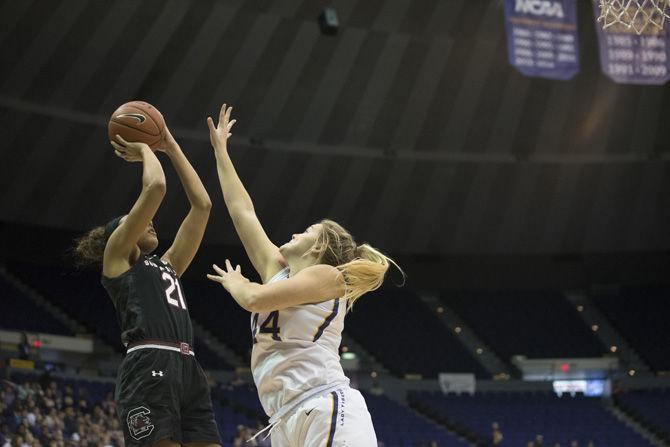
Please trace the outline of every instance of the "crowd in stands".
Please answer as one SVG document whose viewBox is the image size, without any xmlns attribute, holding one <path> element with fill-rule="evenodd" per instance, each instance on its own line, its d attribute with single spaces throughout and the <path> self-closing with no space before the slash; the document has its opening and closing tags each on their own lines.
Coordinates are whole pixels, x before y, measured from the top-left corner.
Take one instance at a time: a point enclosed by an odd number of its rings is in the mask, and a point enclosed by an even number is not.
<svg viewBox="0 0 670 447">
<path fill-rule="evenodd" d="M 0 447 L 124 447 L 123 433 L 113 399 L 113 382 L 89 382 L 84 380 L 53 378 L 46 374 L 42 376 L 20 374 L 3 381 L 0 390 Z M 213 384 L 213 401 L 224 447 L 270 447 L 270 439 L 262 435 L 249 441 L 257 432 L 263 429 L 266 422 L 253 386 L 237 375 L 228 384 Z M 366 395 L 377 431 L 380 447 L 434 447 L 466 444 L 452 434 L 383 396 Z"/>
<path fill-rule="evenodd" d="M 89 396 L 87 388 L 79 386 L 76 391 L 69 385 L 59 384 L 45 376 L 38 381 L 17 383 L 8 380 L 4 380 L 0 392 L 0 413 L 2 417 L 2 424 L 0 428 L 0 447 L 51 447 L 90 446 L 119 447 L 124 446 L 123 435 L 113 399 L 112 392 L 108 392 L 102 400 L 97 402 Z M 224 441 L 224 445 L 258 447 L 270 447 L 270 439 L 261 437 L 248 441 L 264 426 L 260 419 L 255 426 L 237 425 L 236 432 L 231 444 Z M 490 444 L 494 446 L 505 446 L 505 440 L 501 425 L 494 421 L 491 426 L 491 437 Z M 230 392 L 245 391 L 250 386 L 236 375 L 231 382 L 219 388 Z M 535 439 L 527 442 L 527 447 L 545 447 L 544 436 L 539 434 Z M 579 441 L 574 440 L 563 447 L 580 447 Z M 431 447 L 438 447 L 439 443 L 431 440 L 426 446 Z M 590 441 L 580 446 L 595 447 L 594 442 Z M 561 443 L 554 443 L 551 447 L 561 447 Z M 387 445 L 380 441 L 379 446 Z"/>
<path fill-rule="evenodd" d="M 18 382 L 4 379 L 0 391 L 0 447 L 124 447 L 123 435 L 113 398 L 113 394 L 110 390 L 101 400 L 91 396 L 86 387 L 78 385 L 76 389 L 69 385 L 57 382 L 45 376 L 39 380 L 27 380 Z M 224 446 L 235 446 L 264 447 L 270 446 L 269 438 L 264 440 L 260 437 L 250 442 L 246 442 L 263 428 L 262 422 L 257 422 L 254 427 L 251 419 L 243 419 L 248 425 L 237 425 L 235 435 L 223 439 Z M 112 389 L 113 384 L 107 384 L 108 389 Z"/>
<path fill-rule="evenodd" d="M 80 386 L 77 397 L 71 386 L 59 387 L 55 381 L 43 380 L 39 382 L 26 381 L 19 384 L 5 380 L 0 391 L 0 414 L 2 414 L 2 425 L 0 429 L 0 444 L 4 447 L 40 447 L 95 446 L 116 447 L 123 446 L 123 435 L 111 392 L 102 401 L 92 404 L 86 389 Z"/>
</svg>

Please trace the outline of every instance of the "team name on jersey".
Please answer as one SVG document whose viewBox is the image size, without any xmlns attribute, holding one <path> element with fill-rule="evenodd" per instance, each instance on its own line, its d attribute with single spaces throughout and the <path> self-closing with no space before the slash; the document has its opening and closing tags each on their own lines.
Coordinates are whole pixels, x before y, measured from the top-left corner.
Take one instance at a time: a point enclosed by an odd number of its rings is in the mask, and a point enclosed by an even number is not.
<svg viewBox="0 0 670 447">
<path fill-rule="evenodd" d="M 144 265 L 147 266 L 155 268 L 161 271 L 162 272 L 168 272 L 173 274 L 177 274 L 176 273 L 168 264 L 161 260 L 161 265 L 158 264 L 149 259 L 145 259 L 144 261 Z"/>
</svg>

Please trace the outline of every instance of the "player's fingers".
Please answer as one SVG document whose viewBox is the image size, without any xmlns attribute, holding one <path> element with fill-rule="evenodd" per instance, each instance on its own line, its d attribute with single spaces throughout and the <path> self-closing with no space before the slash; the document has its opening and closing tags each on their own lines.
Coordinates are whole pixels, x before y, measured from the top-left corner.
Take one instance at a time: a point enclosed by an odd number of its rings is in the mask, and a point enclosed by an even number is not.
<svg viewBox="0 0 670 447">
<path fill-rule="evenodd" d="M 112 141 L 110 141 L 110 143 L 115 149 L 116 150 L 121 151 L 119 152 L 124 152 L 125 148 L 125 147 L 121 145 L 116 142 Z"/>
<path fill-rule="evenodd" d="M 215 282 L 222 283 L 224 279 L 219 276 L 208 274 L 207 273 L 207 278 Z"/>
<path fill-rule="evenodd" d="M 231 264 L 229 260 L 227 258 L 225 262 L 226 264 L 226 268 L 228 272 L 231 272 L 233 269 Z"/>
<path fill-rule="evenodd" d="M 236 119 L 234 119 L 230 121 L 228 125 L 227 129 L 230 130 L 236 122 Z"/>
<path fill-rule="evenodd" d="M 118 152 L 119 156 L 120 156 L 125 159 L 129 158 L 130 156 L 127 152 L 121 149 L 116 149 L 115 152 Z"/>
<path fill-rule="evenodd" d="M 210 132 L 214 132 L 216 131 L 216 127 L 215 126 L 212 118 L 210 117 L 208 117 L 207 120 L 207 124 L 209 128 Z"/>
<path fill-rule="evenodd" d="M 126 146 L 130 143 L 128 142 L 119 135 L 117 133 L 115 136 L 118 142 L 119 142 L 124 146 Z"/>
<path fill-rule="evenodd" d="M 236 265 L 235 271 L 239 273 L 241 273 L 241 269 L 240 265 Z"/>
<path fill-rule="evenodd" d="M 233 108 L 232 106 L 228 108 L 226 114 L 226 118 L 229 119 L 230 119 L 231 113 Z"/>
<path fill-rule="evenodd" d="M 224 275 L 226 272 L 218 266 L 215 264 L 213 264 L 213 269 L 220 275 Z"/>
<path fill-rule="evenodd" d="M 224 103 L 221 108 L 219 118 L 219 122 L 221 122 L 226 115 L 226 104 Z"/>
<path fill-rule="evenodd" d="M 120 151 L 116 150 L 114 151 L 117 156 L 124 159 L 125 161 L 125 157 Z"/>
</svg>

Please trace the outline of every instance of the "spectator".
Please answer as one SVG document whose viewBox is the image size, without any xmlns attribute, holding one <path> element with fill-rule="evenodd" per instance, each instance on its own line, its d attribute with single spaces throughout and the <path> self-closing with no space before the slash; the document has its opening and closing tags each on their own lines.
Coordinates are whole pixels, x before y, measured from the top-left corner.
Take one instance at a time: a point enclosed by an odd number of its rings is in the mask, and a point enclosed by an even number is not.
<svg viewBox="0 0 670 447">
<path fill-rule="evenodd" d="M 240 387 L 246 385 L 247 383 L 241 376 L 237 370 L 235 370 L 233 374 L 233 376 L 229 383 L 229 387 L 232 388 Z"/>
<path fill-rule="evenodd" d="M 269 436 L 266 440 L 255 438 L 257 439 L 249 440 L 259 431 L 250 428 L 243 425 L 237 425 L 237 434 L 233 442 L 233 447 L 252 447 L 269 446 Z M 259 424 L 259 427 L 262 431 L 262 424 Z"/>
<path fill-rule="evenodd" d="M 572 440 L 570 444 L 570 447 L 579 447 L 578 442 L 577 440 Z"/>
<path fill-rule="evenodd" d="M 7 381 L 0 389 L 0 410 L 6 422 L 0 429 L 0 446 L 9 447 L 26 445 L 30 447 L 97 447 L 103 445 L 107 447 L 123 447 L 123 438 L 115 407 L 101 404 L 93 406 L 93 410 L 89 412 L 91 406 L 85 399 L 83 404 L 74 405 L 73 392 L 71 388 L 66 390 L 67 398 L 62 400 L 58 397 L 63 394 L 56 383 L 50 379 L 46 381 L 39 381 L 43 384 L 25 382 L 20 386 Z M 64 402 L 71 405 L 64 406 Z"/>
<path fill-rule="evenodd" d="M 109 433 L 116 446 L 123 446 L 124 444 L 123 432 L 120 425 L 118 418 L 114 416 L 111 421 L 110 427 L 110 431 Z M 114 411 L 115 414 L 115 408 Z"/>
<path fill-rule="evenodd" d="M 30 360 L 30 346 L 28 342 L 27 334 L 24 332 L 22 332 L 19 344 L 17 346 L 18 354 L 18 358 L 24 360 Z"/>
<path fill-rule="evenodd" d="M 370 391 L 371 394 L 376 396 L 380 396 L 384 394 L 384 390 L 383 389 L 377 380 L 374 380 Z"/>
<path fill-rule="evenodd" d="M 537 434 L 536 437 L 534 445 L 536 447 L 543 447 L 544 445 L 544 438 L 542 434 Z"/>
<path fill-rule="evenodd" d="M 105 413 L 109 413 L 110 411 L 115 409 L 113 394 L 112 392 L 109 392 L 101 403 L 100 405 Z"/>
<path fill-rule="evenodd" d="M 242 425 L 238 425 L 237 428 L 237 433 L 233 441 L 233 446 L 236 447 L 241 447 L 244 443 L 245 427 Z"/>
<path fill-rule="evenodd" d="M 492 425 L 492 445 L 497 446 L 502 444 L 503 439 L 503 435 L 500 429 L 499 423 L 497 422 L 493 422 Z"/>
</svg>

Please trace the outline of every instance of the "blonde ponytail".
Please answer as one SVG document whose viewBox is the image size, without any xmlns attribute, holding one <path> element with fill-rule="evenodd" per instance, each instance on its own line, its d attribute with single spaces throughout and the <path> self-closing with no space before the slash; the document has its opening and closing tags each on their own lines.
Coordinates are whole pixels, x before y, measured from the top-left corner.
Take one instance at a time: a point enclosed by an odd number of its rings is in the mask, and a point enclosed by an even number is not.
<svg viewBox="0 0 670 447">
<path fill-rule="evenodd" d="M 345 282 L 345 293 L 343 297 L 347 304 L 347 312 L 351 309 L 356 300 L 366 293 L 378 289 L 383 283 L 385 275 L 391 265 L 395 266 L 402 274 L 404 283 L 405 275 L 402 269 L 390 258 L 368 244 L 357 245 L 353 238 L 342 226 L 331 220 L 321 220 L 323 229 L 314 249 L 320 254 L 321 262 L 336 267 L 343 275 Z"/>
</svg>

